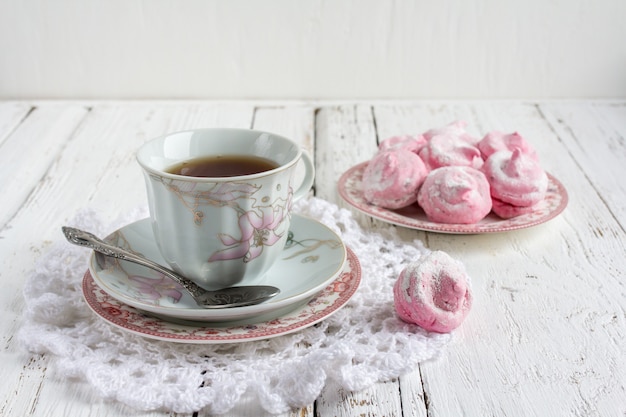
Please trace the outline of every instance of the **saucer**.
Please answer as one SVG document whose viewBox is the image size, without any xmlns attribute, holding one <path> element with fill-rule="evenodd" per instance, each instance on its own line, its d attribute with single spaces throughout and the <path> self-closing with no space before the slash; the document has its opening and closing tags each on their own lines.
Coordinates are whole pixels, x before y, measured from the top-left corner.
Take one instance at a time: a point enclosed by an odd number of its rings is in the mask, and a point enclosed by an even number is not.
<svg viewBox="0 0 626 417">
<path fill-rule="evenodd" d="M 535 226 L 546 222 L 558 216 L 565 208 L 568 202 L 568 194 L 563 185 L 552 175 L 548 174 L 548 188 L 544 200 L 538 204 L 533 212 L 507 219 L 500 218 L 492 212 L 476 224 L 443 224 L 429 221 L 422 209 L 416 204 L 397 210 L 387 209 L 373 205 L 365 200 L 361 187 L 362 176 L 368 162 L 363 162 L 347 170 L 340 178 L 338 184 L 339 193 L 343 200 L 356 209 L 374 218 L 393 224 L 417 230 L 454 234 L 479 234 L 505 232 Z"/>
<path fill-rule="evenodd" d="M 361 280 L 361 271 L 359 261 L 353 252 L 347 249 L 348 255 L 339 276 L 316 296 L 285 314 L 271 320 L 259 322 L 255 318 L 228 322 L 204 324 L 196 322 L 178 323 L 152 316 L 125 304 L 110 295 L 97 285 L 89 270 L 85 274 L 83 280 L 83 294 L 90 308 L 105 321 L 127 331 L 149 338 L 171 342 L 204 344 L 235 343 L 266 339 L 295 332 L 315 324 L 327 318 L 345 305 L 353 296 Z"/>
<path fill-rule="evenodd" d="M 268 320 L 282 315 L 299 305 L 303 305 L 338 277 L 346 261 L 347 249 L 337 234 L 317 220 L 293 214 L 288 239 L 280 258 L 265 275 L 245 281 L 249 285 L 271 285 L 280 288 L 280 294 L 261 304 L 234 308 L 206 309 L 199 307 L 187 292 L 178 284 L 155 271 L 139 265 L 94 253 L 90 256 L 89 270 L 95 284 L 112 297 L 132 307 L 169 320 L 185 320 L 209 322 L 220 322 L 255 318 L 259 320 Z M 160 254 L 153 236 L 150 219 L 143 219 L 119 229 L 105 239 L 109 242 L 141 254 L 151 260 L 163 265 L 167 265 Z"/>
</svg>

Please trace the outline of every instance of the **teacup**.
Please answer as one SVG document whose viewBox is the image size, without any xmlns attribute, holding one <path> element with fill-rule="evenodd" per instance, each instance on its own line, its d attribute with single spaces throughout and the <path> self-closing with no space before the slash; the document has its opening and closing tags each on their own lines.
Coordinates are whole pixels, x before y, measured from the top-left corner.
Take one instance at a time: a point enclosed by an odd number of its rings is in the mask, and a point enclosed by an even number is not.
<svg viewBox="0 0 626 417">
<path fill-rule="evenodd" d="M 171 133 L 147 142 L 138 150 L 137 160 L 143 169 L 146 182 L 150 216 L 155 239 L 161 254 L 173 269 L 205 288 L 212 289 L 241 284 L 253 277 L 259 277 L 266 273 L 279 258 L 288 236 L 293 202 L 309 193 L 314 180 L 314 167 L 310 156 L 291 140 L 276 134 L 246 129 L 231 129 L 211 128 Z M 298 184 L 294 184 L 298 165 L 304 165 L 304 177 Z M 207 176 L 199 177 L 196 171 L 208 168 Z"/>
</svg>

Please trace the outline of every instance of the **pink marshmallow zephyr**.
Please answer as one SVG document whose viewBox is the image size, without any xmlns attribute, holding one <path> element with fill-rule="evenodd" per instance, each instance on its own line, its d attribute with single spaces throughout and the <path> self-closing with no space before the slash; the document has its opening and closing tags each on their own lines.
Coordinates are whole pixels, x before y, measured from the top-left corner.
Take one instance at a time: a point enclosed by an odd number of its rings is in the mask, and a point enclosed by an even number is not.
<svg viewBox="0 0 626 417">
<path fill-rule="evenodd" d="M 447 166 L 468 166 L 479 169 L 483 164 L 483 160 L 480 152 L 478 148 L 461 138 L 450 134 L 441 134 L 432 137 L 426 145 L 422 147 L 418 154 L 422 159 L 429 170 Z"/>
<path fill-rule="evenodd" d="M 400 274 L 394 286 L 394 305 L 397 313 L 403 321 L 416 324 L 426 330 L 441 333 L 447 333 L 458 327 L 465 319 L 471 308 L 473 299 L 469 284 L 469 278 L 462 263 L 455 260 L 442 251 L 434 251 L 418 261 L 410 264 Z"/>
<path fill-rule="evenodd" d="M 426 144 L 426 140 L 423 135 L 414 136 L 406 135 L 400 136 L 394 136 L 386 139 L 381 142 L 378 148 L 378 152 L 383 152 L 391 150 L 396 150 L 400 149 L 407 150 L 411 152 L 416 153 Z"/>
<path fill-rule="evenodd" d="M 434 128 L 427 131 L 422 135 L 426 141 L 430 141 L 434 136 L 443 135 L 450 135 L 458 138 L 463 140 L 468 143 L 474 145 L 479 141 L 469 134 L 466 130 L 467 122 L 463 121 L 455 121 L 445 126 L 438 128 Z"/>
<path fill-rule="evenodd" d="M 473 224 L 481 220 L 491 211 L 492 205 L 489 184 L 484 174 L 474 168 L 462 166 L 452 166 L 439 168 L 430 172 L 419 190 L 417 201 L 430 221 L 441 223 Z"/>
<path fill-rule="evenodd" d="M 418 189 L 426 177 L 428 172 L 422 161 L 416 154 L 406 150 L 400 150 L 386 151 L 375 155 L 364 170 L 362 180 L 362 186 L 364 197 L 367 201 L 377 206 L 390 209 L 395 209 L 405 207 L 416 202 Z"/>
<path fill-rule="evenodd" d="M 491 187 L 491 194 L 494 198 L 515 206 L 532 206 L 544 199 L 548 185 L 548 176 L 536 160 L 517 149 L 512 152 L 508 151 L 499 151 L 491 155 L 484 164 L 483 170 Z"/>
<path fill-rule="evenodd" d="M 476 145 L 481 152 L 482 156 L 485 160 L 494 153 L 503 150 L 513 151 L 518 148 L 523 153 L 530 156 L 535 159 L 538 159 L 536 151 L 519 133 L 515 132 L 510 134 L 506 134 L 498 131 L 494 131 L 485 135 L 483 139 Z"/>
<path fill-rule="evenodd" d="M 492 197 L 492 210 L 494 214 L 503 219 L 508 219 L 532 212 L 536 210 L 539 203 L 529 206 L 515 206 Z"/>
</svg>

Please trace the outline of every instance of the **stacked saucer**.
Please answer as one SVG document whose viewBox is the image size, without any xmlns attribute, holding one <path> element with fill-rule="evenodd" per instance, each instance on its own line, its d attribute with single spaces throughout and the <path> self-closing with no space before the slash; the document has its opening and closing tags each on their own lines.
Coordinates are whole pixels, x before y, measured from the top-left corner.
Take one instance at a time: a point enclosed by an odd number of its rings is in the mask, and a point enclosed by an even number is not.
<svg viewBox="0 0 626 417">
<path fill-rule="evenodd" d="M 287 242 L 280 260 L 264 275 L 245 283 L 251 285 L 270 285 L 278 287 L 281 291 L 279 295 L 263 303 L 249 306 L 219 309 L 206 309 L 199 307 L 180 285 L 159 273 L 139 265 L 93 253 L 90 259 L 89 268 L 83 279 L 83 293 L 88 304 L 95 313 L 110 323 L 128 331 L 155 339 L 189 343 L 218 343 L 251 341 L 290 333 L 312 325 L 326 318 L 346 304 L 358 287 L 361 277 L 359 262 L 354 254 L 331 229 L 313 219 L 293 214 Z M 149 219 L 144 219 L 121 228 L 105 239 L 114 244 L 141 254 L 155 262 L 166 265 L 156 245 Z"/>
</svg>

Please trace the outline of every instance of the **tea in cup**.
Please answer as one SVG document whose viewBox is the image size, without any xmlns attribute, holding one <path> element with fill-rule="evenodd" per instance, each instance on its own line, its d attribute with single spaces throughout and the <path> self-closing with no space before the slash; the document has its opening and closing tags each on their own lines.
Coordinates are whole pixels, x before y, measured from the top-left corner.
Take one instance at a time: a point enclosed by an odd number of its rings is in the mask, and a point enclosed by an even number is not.
<svg viewBox="0 0 626 417">
<path fill-rule="evenodd" d="M 314 167 L 310 156 L 293 141 L 276 134 L 246 129 L 220 129 L 216 128 L 176 132 L 148 141 L 138 150 L 137 160 L 143 169 L 153 232 L 159 250 L 171 268 L 205 288 L 212 289 L 243 284 L 252 278 L 263 276 L 279 258 L 288 236 L 293 202 L 307 194 L 314 182 Z M 298 165 L 304 165 L 304 178 L 295 185 Z"/>
</svg>

